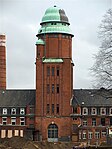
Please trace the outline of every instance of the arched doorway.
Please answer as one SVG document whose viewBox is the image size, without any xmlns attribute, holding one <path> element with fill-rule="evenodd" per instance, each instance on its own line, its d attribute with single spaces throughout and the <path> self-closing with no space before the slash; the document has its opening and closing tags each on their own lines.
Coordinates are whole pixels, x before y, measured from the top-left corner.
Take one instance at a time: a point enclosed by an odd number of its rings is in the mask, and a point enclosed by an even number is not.
<svg viewBox="0 0 112 149">
<path fill-rule="evenodd" d="M 48 142 L 57 142 L 58 140 L 58 126 L 55 124 L 50 124 L 48 127 Z"/>
</svg>

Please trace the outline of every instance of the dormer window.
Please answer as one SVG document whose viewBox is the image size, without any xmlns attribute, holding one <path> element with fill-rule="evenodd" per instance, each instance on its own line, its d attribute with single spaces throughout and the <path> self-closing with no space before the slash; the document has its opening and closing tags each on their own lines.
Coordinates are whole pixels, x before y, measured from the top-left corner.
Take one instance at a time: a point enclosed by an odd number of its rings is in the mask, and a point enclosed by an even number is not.
<svg viewBox="0 0 112 149">
<path fill-rule="evenodd" d="M 101 115 L 106 115 L 106 108 L 101 108 Z"/>
<path fill-rule="evenodd" d="M 14 115 L 16 114 L 16 109 L 14 108 L 11 109 L 11 114 Z"/>
<path fill-rule="evenodd" d="M 96 112 L 96 108 L 92 108 L 91 110 L 91 114 L 94 115 L 98 114 Z"/>
<path fill-rule="evenodd" d="M 7 109 L 5 108 L 3 108 L 3 115 L 6 115 L 7 113 Z"/>
<path fill-rule="evenodd" d="M 20 108 L 20 114 L 23 115 L 25 114 L 25 109 L 24 108 Z"/>
<path fill-rule="evenodd" d="M 87 115 L 88 113 L 88 108 L 84 107 L 83 110 L 83 115 Z"/>
</svg>

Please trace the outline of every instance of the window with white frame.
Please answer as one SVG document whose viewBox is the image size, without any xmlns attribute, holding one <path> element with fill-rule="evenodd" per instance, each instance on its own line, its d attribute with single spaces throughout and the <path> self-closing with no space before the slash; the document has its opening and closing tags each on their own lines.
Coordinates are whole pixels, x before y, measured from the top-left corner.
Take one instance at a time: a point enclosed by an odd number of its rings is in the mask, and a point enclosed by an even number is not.
<svg viewBox="0 0 112 149">
<path fill-rule="evenodd" d="M 81 136 L 81 131 L 79 131 L 79 139 L 83 138 Z"/>
<path fill-rule="evenodd" d="M 106 131 L 102 131 L 102 137 L 106 137 Z"/>
<path fill-rule="evenodd" d="M 25 109 L 24 108 L 20 108 L 20 114 L 23 115 L 25 114 Z"/>
<path fill-rule="evenodd" d="M 112 108 L 109 109 L 109 114 L 112 115 Z"/>
<path fill-rule="evenodd" d="M 86 139 L 86 131 L 83 131 L 83 139 Z"/>
<path fill-rule="evenodd" d="M 4 107 L 2 112 L 4 116 L 5 115 L 7 114 L 7 109 L 5 108 Z"/>
<path fill-rule="evenodd" d="M 83 110 L 83 115 L 87 115 L 88 113 L 88 108 L 84 107 Z"/>
<path fill-rule="evenodd" d="M 93 137 L 93 132 L 88 132 L 88 139 L 92 139 Z"/>
<path fill-rule="evenodd" d="M 2 117 L 2 124 L 5 125 L 7 124 L 7 117 Z"/>
<path fill-rule="evenodd" d="M 100 132 L 95 132 L 95 138 L 98 139 L 100 138 Z"/>
<path fill-rule="evenodd" d="M 16 117 L 11 117 L 11 123 L 12 125 L 16 125 Z"/>
<path fill-rule="evenodd" d="M 97 114 L 96 109 L 97 108 L 92 108 L 91 110 L 91 114 L 94 115 L 96 115 Z"/>
<path fill-rule="evenodd" d="M 85 120 L 87 119 L 83 120 L 83 126 L 87 126 L 87 120 Z"/>
<path fill-rule="evenodd" d="M 92 126 L 96 126 L 96 118 L 92 118 Z"/>
<path fill-rule="evenodd" d="M 16 114 L 16 108 L 12 108 L 11 110 L 11 114 L 14 115 Z"/>
<path fill-rule="evenodd" d="M 102 108 L 100 109 L 101 111 L 101 115 L 106 115 L 106 108 Z"/>
<path fill-rule="evenodd" d="M 20 117 L 20 125 L 25 125 L 25 117 Z"/>
</svg>

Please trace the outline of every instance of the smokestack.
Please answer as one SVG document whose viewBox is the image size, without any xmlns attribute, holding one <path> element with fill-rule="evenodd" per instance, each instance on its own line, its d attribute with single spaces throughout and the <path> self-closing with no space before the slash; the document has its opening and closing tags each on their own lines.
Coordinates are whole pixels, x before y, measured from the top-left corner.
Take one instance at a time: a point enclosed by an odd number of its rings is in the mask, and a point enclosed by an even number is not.
<svg viewBox="0 0 112 149">
<path fill-rule="evenodd" d="M 0 89 L 5 90 L 6 88 L 6 38 L 5 34 L 0 34 Z"/>
</svg>

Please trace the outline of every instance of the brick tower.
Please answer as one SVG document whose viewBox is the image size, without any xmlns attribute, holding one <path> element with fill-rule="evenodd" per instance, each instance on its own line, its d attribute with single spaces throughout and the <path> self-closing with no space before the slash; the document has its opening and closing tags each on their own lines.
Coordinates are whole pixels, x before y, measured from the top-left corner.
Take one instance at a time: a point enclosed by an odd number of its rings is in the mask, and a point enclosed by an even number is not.
<svg viewBox="0 0 112 149">
<path fill-rule="evenodd" d="M 6 48 L 5 44 L 6 42 L 6 38 L 4 34 L 0 34 L 0 89 L 1 89 L 5 90 L 6 88 Z"/>
<path fill-rule="evenodd" d="M 41 27 L 39 30 L 37 35 L 38 39 L 36 43 L 36 96 L 35 119 L 35 127 L 36 131 L 35 135 L 35 139 L 40 140 L 40 139 L 44 140 L 53 141 L 64 141 L 70 140 L 71 132 L 71 120 L 70 116 L 71 112 L 70 101 L 72 97 L 73 85 L 73 74 L 72 51 L 72 39 L 73 35 L 69 27 L 69 22 L 64 10 L 54 6 L 55 7 L 48 8 L 45 13 L 42 19 L 42 22 L 40 23 Z"/>
</svg>

